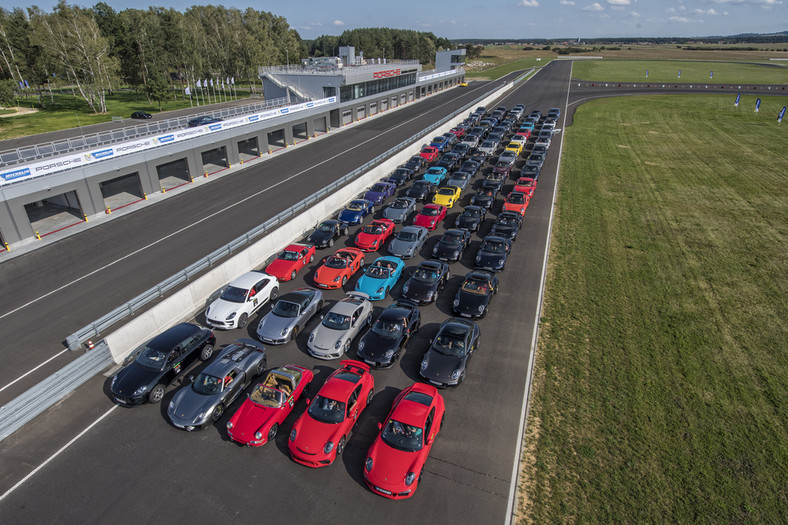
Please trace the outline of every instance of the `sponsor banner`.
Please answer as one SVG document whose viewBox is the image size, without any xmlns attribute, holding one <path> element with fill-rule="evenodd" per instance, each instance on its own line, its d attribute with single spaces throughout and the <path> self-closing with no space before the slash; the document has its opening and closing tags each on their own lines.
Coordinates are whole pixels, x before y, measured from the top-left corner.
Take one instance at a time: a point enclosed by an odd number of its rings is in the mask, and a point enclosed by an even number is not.
<svg viewBox="0 0 788 525">
<path fill-rule="evenodd" d="M 322 99 L 271 110 L 197 127 L 180 130 L 142 139 L 65 156 L 52 158 L 48 160 L 15 168 L 5 171 L 0 171 L 0 186 L 4 184 L 54 173 L 88 165 L 106 159 L 135 153 L 213 133 L 271 119 L 293 113 L 337 103 L 337 96 Z"/>
<path fill-rule="evenodd" d="M 461 71 L 455 70 L 451 70 L 442 72 L 419 77 L 418 82 L 423 82 L 443 77 L 454 75 Z"/>
<path fill-rule="evenodd" d="M 394 69 L 375 72 L 373 74 L 373 79 L 388 78 L 388 77 L 399 76 L 401 73 L 401 69 L 397 68 L 399 69 Z"/>
</svg>

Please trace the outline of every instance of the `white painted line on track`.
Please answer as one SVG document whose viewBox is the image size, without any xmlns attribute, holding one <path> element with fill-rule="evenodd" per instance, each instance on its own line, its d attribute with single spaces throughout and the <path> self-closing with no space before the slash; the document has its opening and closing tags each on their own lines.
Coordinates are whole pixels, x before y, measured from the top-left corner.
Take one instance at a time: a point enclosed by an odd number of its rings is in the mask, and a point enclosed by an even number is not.
<svg viewBox="0 0 788 525">
<path fill-rule="evenodd" d="M 423 117 L 425 114 L 420 114 L 408 120 L 402 122 L 364 141 L 318 163 L 287 178 L 242 199 L 195 222 L 146 245 L 107 264 L 69 282 L 55 289 L 12 310 L 0 315 L 0 320 L 17 312 L 73 285 L 135 255 L 191 228 L 262 194 L 280 185 L 334 160 L 381 137 L 387 133 Z M 450 104 L 453 100 L 435 107 L 428 111 L 432 112 Z"/>
<path fill-rule="evenodd" d="M 0 496 L 0 502 L 1 502 L 23 484 L 63 452 L 105 418 L 119 407 L 115 405 L 102 415 L 81 432 L 62 447 L 12 487 Z"/>
<path fill-rule="evenodd" d="M 6 389 L 43 366 L 65 353 L 68 352 L 68 349 L 65 349 L 50 358 L 30 370 L 24 374 L 23 374 L 18 377 L 13 381 L 0 388 L 0 393 Z"/>
<path fill-rule="evenodd" d="M 515 501 L 518 490 L 523 440 L 527 425 L 527 418 L 530 405 L 530 397 L 538 338 L 538 329 L 541 316 L 552 229 L 557 193 L 564 134 L 562 134 L 559 149 L 559 155 L 552 195 L 552 201 L 541 274 L 538 305 L 534 320 L 533 333 L 530 350 L 530 356 L 526 378 L 526 386 L 523 397 L 516 451 L 514 458 L 505 524 L 511 525 L 516 508 Z M 572 62 L 570 72 L 562 126 L 566 129 L 566 119 L 569 102 L 569 91 L 571 87 L 571 80 Z"/>
</svg>

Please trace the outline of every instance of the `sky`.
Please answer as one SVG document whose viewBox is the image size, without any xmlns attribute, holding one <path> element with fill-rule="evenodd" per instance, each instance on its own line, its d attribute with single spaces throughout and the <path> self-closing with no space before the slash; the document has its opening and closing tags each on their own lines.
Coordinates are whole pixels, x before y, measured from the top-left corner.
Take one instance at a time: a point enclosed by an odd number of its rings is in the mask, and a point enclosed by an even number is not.
<svg viewBox="0 0 788 525">
<path fill-rule="evenodd" d="M 334 2 L 311 0 L 276 1 L 258 0 L 254 2 L 237 0 L 222 1 L 168 0 L 104 0 L 116 10 L 131 8 L 145 9 L 152 5 L 172 8 L 183 11 L 192 5 L 218 4 L 243 9 L 250 7 L 285 17 L 290 25 L 305 39 L 312 39 L 322 35 L 338 35 L 348 29 L 368 27 L 388 27 L 432 32 L 437 36 L 452 39 L 475 38 L 515 39 L 544 38 L 647 37 L 683 37 L 729 35 L 744 33 L 770 33 L 788 30 L 788 0 L 427 0 L 401 0 L 386 2 L 363 0 L 341 0 Z M 34 4 L 49 12 L 57 0 L 40 0 L 27 3 L 11 0 L 4 7 L 28 7 Z M 73 5 L 92 6 L 98 1 L 77 1 L 67 2 Z"/>
</svg>

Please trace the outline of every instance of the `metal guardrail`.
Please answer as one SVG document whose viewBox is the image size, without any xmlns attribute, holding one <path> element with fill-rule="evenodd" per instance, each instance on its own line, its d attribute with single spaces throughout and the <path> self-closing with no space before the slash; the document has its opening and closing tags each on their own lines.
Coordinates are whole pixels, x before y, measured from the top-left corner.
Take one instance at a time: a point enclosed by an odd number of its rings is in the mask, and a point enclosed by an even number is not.
<svg viewBox="0 0 788 525">
<path fill-rule="evenodd" d="M 100 318 L 67 337 L 65 341 L 69 350 L 74 351 L 80 348 L 85 341 L 99 336 L 101 332 L 116 323 L 132 315 L 137 311 L 181 284 L 188 281 L 195 275 L 238 250 L 290 218 L 305 207 L 320 200 L 325 196 L 365 173 L 372 167 L 384 161 L 422 136 L 462 113 L 473 107 L 490 94 L 488 92 L 439 121 L 417 133 L 304 199 L 213 252 Z M 525 74 L 512 82 L 519 82 Z"/>
<path fill-rule="evenodd" d="M 108 144 L 131 140 L 136 138 L 164 132 L 174 129 L 181 129 L 187 126 L 188 121 L 199 116 L 209 116 L 225 119 L 239 115 L 258 112 L 264 110 L 289 104 L 286 97 L 274 99 L 245 105 L 219 109 L 212 111 L 158 121 L 153 121 L 132 126 L 75 137 L 7 150 L 0 152 L 0 166 L 7 166 L 31 161 L 47 157 L 69 153 L 88 148 L 98 147 Z"/>
<path fill-rule="evenodd" d="M 60 401 L 64 397 L 94 376 L 99 371 L 114 363 L 109 347 L 105 342 L 100 342 L 95 348 L 76 359 L 5 405 L 0 408 L 0 442 L 49 407 Z"/>
</svg>

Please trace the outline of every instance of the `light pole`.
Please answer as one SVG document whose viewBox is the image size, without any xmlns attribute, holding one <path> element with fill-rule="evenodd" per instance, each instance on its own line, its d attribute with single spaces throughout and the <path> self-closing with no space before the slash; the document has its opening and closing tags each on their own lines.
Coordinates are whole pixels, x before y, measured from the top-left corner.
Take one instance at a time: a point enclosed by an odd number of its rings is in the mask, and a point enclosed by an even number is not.
<svg viewBox="0 0 788 525">
<path fill-rule="evenodd" d="M 290 50 L 286 49 L 286 53 L 287 69 L 289 73 L 289 51 Z"/>
</svg>

